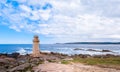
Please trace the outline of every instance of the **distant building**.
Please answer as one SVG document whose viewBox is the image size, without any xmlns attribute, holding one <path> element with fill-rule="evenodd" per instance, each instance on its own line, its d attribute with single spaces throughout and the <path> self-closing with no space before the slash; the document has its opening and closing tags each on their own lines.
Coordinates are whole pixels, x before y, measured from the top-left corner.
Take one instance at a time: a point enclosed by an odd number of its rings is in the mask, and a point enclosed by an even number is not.
<svg viewBox="0 0 120 72">
<path fill-rule="evenodd" d="M 40 55 L 39 44 L 39 40 L 38 36 L 34 36 L 33 43 L 33 52 L 32 56 L 35 57 L 39 57 Z"/>
</svg>

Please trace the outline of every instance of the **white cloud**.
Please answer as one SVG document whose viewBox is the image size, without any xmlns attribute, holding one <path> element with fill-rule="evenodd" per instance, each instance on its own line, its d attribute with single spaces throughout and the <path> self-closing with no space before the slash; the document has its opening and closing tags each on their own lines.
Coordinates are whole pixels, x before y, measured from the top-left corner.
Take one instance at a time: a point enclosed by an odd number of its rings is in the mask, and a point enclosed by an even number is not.
<svg viewBox="0 0 120 72">
<path fill-rule="evenodd" d="M 20 8 L 26 12 L 31 12 L 31 11 L 30 7 L 29 7 L 25 5 L 20 5 Z"/>
<path fill-rule="evenodd" d="M 24 3 L 28 0 L 13 0 L 19 2 L 20 3 Z"/>
<path fill-rule="evenodd" d="M 8 27 L 15 30 L 18 32 L 22 31 L 15 25 Z"/>
<path fill-rule="evenodd" d="M 114 38 L 118 39 L 119 38 L 120 40 L 120 35 L 111 35 L 110 38 Z"/>
<path fill-rule="evenodd" d="M 39 10 L 39 13 L 42 18 L 42 19 L 47 20 L 50 18 L 50 14 L 51 10 Z"/>
<path fill-rule="evenodd" d="M 32 20 L 39 20 L 40 18 L 40 12 L 36 11 L 31 11 L 31 13 L 32 15 L 28 17 Z"/>
<path fill-rule="evenodd" d="M 120 39 L 120 17 L 120 6 L 119 8 L 120 3 L 119 0 L 77 0 L 48 0 L 40 1 L 42 0 L 21 0 L 23 1 L 18 1 L 21 3 L 17 9 L 14 9 L 11 5 L 1 10 L 0 13 L 3 13 L 2 16 L 9 20 L 9 27 L 17 31 L 29 31 L 36 34 L 41 34 L 54 39 L 52 40 L 65 41 L 106 41 L 102 39 L 105 38 L 109 38 L 116 39 Z M 52 8 L 47 9 L 43 9 L 44 5 L 45 7 L 47 3 L 51 4 Z M 31 7 L 32 5 L 33 9 Z M 64 39 L 64 40 L 62 39 L 63 37 Z"/>
</svg>

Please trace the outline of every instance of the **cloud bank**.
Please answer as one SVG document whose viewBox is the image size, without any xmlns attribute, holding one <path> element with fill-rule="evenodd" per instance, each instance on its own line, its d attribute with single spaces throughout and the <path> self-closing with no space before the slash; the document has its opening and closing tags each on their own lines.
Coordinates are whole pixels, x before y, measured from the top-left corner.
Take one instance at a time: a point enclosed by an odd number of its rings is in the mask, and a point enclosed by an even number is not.
<svg viewBox="0 0 120 72">
<path fill-rule="evenodd" d="M 66 41 L 66 42 L 73 41 L 119 41 L 120 39 L 120 11 L 120 0 L 1 0 L 0 3 L 0 24 L 8 26 L 10 28 L 15 30 L 19 32 L 31 32 L 31 33 L 43 35 L 47 37 L 50 37 L 57 42 L 57 41 L 61 42 Z"/>
</svg>

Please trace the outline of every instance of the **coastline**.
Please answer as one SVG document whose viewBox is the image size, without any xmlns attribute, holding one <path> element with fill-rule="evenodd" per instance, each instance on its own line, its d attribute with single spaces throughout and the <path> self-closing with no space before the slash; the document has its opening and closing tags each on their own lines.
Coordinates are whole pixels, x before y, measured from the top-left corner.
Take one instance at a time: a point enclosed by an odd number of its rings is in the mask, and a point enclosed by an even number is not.
<svg viewBox="0 0 120 72">
<path fill-rule="evenodd" d="M 76 44 L 78 45 L 74 44 L 70 45 L 72 44 L 40 44 L 40 51 L 43 52 L 51 52 L 60 53 L 72 55 L 77 54 L 88 54 L 92 55 L 96 54 L 94 55 L 98 54 L 96 55 L 105 54 L 111 54 L 120 55 L 120 52 L 119 45 L 90 45 Z M 20 45 L 16 44 L 18 45 L 14 44 L 15 45 L 8 44 L 10 45 L 0 45 L 1 50 L 0 53 L 9 53 L 9 54 L 14 52 L 18 52 L 23 55 L 32 53 L 32 44 L 27 45 L 29 44 L 18 44 Z"/>
<path fill-rule="evenodd" d="M 20 71 L 24 72 L 29 71 L 34 72 L 34 67 L 39 66 L 37 65 L 43 64 L 47 62 L 49 65 L 49 63 L 66 64 L 76 63 L 78 64 L 80 63 L 85 64 L 98 66 L 104 68 L 111 68 L 120 70 L 120 63 L 118 64 L 116 64 L 118 59 L 119 62 L 120 60 L 120 55 L 114 55 L 110 54 L 102 55 L 96 55 L 92 56 L 87 54 L 72 55 L 70 56 L 66 54 L 55 53 L 51 52 L 49 53 L 45 52 L 41 52 L 41 56 L 36 58 L 35 57 L 31 57 L 31 55 L 30 54 L 22 55 L 18 54 L 20 53 L 4 54 L 0 54 L 0 68 L 2 72 L 7 72 L 5 71 L 12 72 L 17 72 L 15 71 L 22 72 Z M 103 65 L 102 63 L 98 65 L 99 64 L 94 63 L 94 62 L 98 62 L 99 63 L 100 60 L 104 61 L 105 60 L 108 60 L 106 61 L 105 62 L 105 64 L 103 61 Z M 108 61 L 109 62 L 110 59 L 111 63 L 108 63 L 106 62 Z M 111 62 L 116 62 L 115 64 Z M 91 61 L 93 60 L 93 64 Z M 114 61 L 111 61 L 112 60 Z"/>
</svg>

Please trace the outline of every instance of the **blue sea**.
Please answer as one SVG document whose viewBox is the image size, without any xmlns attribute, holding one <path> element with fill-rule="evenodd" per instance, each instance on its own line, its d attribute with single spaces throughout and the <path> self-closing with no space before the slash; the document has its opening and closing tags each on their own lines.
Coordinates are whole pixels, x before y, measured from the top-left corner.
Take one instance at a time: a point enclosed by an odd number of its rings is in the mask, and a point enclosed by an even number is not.
<svg viewBox="0 0 120 72">
<path fill-rule="evenodd" d="M 41 44 L 40 47 L 40 51 L 45 52 L 50 52 L 61 53 L 70 55 L 79 54 L 87 54 L 94 55 L 107 54 L 111 54 L 120 55 L 120 45 L 111 45 L 113 44 L 108 45 L 104 44 L 106 45 L 102 44 L 101 45 L 93 44 Z M 17 52 L 21 54 L 21 55 L 28 54 L 32 53 L 32 44 L 0 44 L 0 53 L 6 53 L 11 54 L 9 53 Z M 113 52 L 98 52 L 103 50 L 109 50 Z M 89 49 L 98 50 L 96 51 L 88 51 L 88 49 Z M 80 50 L 75 50 L 75 49 L 79 49 Z"/>
</svg>

